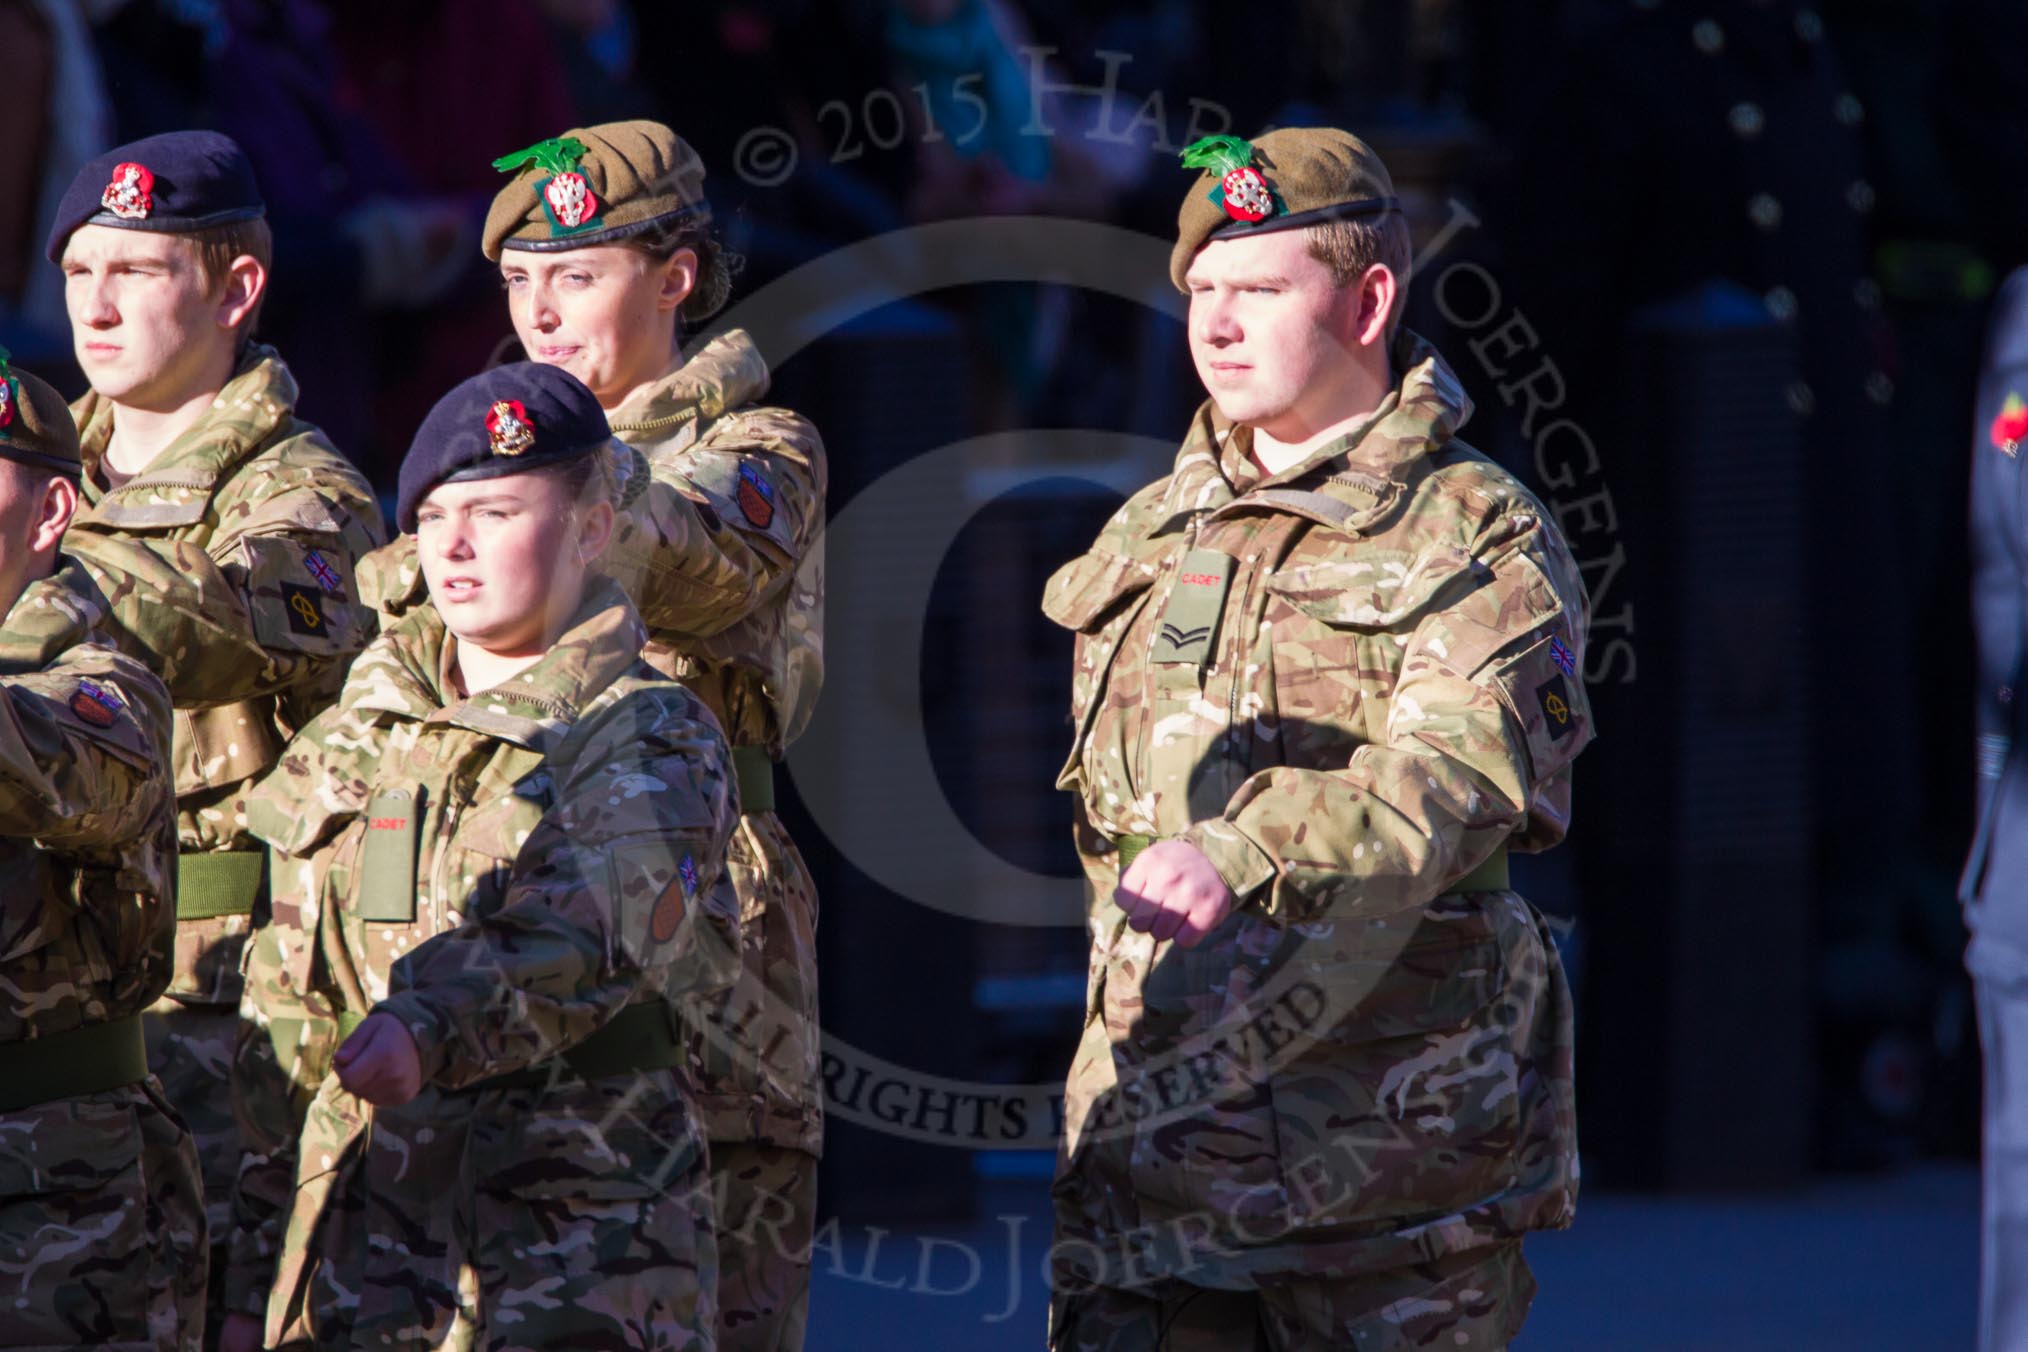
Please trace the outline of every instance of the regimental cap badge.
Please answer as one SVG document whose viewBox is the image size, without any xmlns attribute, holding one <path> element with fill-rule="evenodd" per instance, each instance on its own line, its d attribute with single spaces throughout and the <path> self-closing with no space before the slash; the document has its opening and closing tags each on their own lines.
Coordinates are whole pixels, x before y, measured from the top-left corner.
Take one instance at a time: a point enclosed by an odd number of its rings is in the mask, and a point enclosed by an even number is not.
<svg viewBox="0 0 2028 1352">
<path fill-rule="evenodd" d="M 121 162 L 114 167 L 111 178 L 101 196 L 100 203 L 103 209 L 122 219 L 138 220 L 147 218 L 153 208 L 154 177 L 148 168 L 136 162 Z"/>
<path fill-rule="evenodd" d="M 598 228 L 600 204 L 584 174 L 576 168 L 588 151 L 584 143 L 576 137 L 552 138 L 492 161 L 493 167 L 502 172 L 517 172 L 530 165 L 549 176 L 534 185 L 555 234 L 574 234 Z"/>
<path fill-rule="evenodd" d="M 5 347 L 0 347 L 0 439 L 11 439 L 12 429 L 16 421 L 16 411 L 19 400 L 19 384 L 11 366 L 11 354 Z"/>
<path fill-rule="evenodd" d="M 502 400 L 494 402 L 486 416 L 485 422 L 492 450 L 495 454 L 509 457 L 521 455 L 532 447 L 535 439 L 535 428 L 520 400 Z"/>
<path fill-rule="evenodd" d="M 1990 429 L 1990 438 L 1995 447 L 2010 457 L 2017 456 L 2023 441 L 2028 439 L 2028 405 L 2018 393 L 2009 393 Z"/>
<path fill-rule="evenodd" d="M 1221 173 L 1221 181 L 1208 196 L 1234 220 L 1250 223 L 1263 221 L 1283 210 L 1283 204 L 1254 163 L 1257 153 L 1254 146 L 1245 139 L 1229 135 L 1215 135 L 1202 138 L 1183 150 L 1181 156 L 1183 167 Z"/>
</svg>

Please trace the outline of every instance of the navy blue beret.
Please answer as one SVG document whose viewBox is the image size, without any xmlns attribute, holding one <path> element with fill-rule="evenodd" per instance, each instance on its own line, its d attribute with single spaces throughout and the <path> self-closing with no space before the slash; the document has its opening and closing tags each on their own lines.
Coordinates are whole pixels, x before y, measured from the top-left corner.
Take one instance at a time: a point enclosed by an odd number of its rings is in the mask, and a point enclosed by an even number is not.
<svg viewBox="0 0 2028 1352">
<path fill-rule="evenodd" d="M 236 141 L 214 131 L 178 131 L 149 137 L 113 149 L 85 163 L 63 196 L 45 248 L 49 261 L 58 262 L 69 236 L 85 223 L 159 232 L 183 233 L 262 217 L 266 210 L 250 163 Z"/>
<path fill-rule="evenodd" d="M 402 531 L 413 534 L 421 501 L 439 484 L 501 477 L 574 460 L 604 450 L 612 439 L 606 416 L 591 391 L 567 371 L 553 365 L 521 362 L 496 366 L 459 384 L 436 403 L 419 428 L 398 475 L 397 523 Z"/>
</svg>

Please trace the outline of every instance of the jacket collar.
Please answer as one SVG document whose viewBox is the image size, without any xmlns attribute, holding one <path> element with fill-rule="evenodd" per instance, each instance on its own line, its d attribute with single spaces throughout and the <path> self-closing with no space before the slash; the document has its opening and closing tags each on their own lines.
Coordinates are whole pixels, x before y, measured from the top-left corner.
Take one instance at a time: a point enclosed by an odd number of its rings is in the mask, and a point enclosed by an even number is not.
<svg viewBox="0 0 2028 1352">
<path fill-rule="evenodd" d="M 626 594 L 608 578 L 589 578 L 585 596 L 560 637 L 540 660 L 502 686 L 467 697 L 458 695 L 448 679 L 454 642 L 434 604 L 417 605 L 358 658 L 341 701 L 347 709 L 400 721 L 442 721 L 546 754 L 561 743 L 587 705 L 631 667 L 646 644 L 646 632 Z"/>
<path fill-rule="evenodd" d="M 134 525 L 180 524 L 155 519 L 160 513 L 149 510 L 150 499 L 166 489 L 179 498 L 194 491 L 198 520 L 216 487 L 274 438 L 276 431 L 292 419 L 299 391 L 291 372 L 275 350 L 262 344 L 250 344 L 231 377 L 199 420 L 160 452 L 142 471 L 110 494 L 99 490 L 93 473 L 102 460 L 115 427 L 112 401 L 90 391 L 71 408 L 79 428 L 85 469 L 83 492 L 97 519 L 114 525 L 129 524 L 124 518 L 138 513 L 150 518 Z"/>
<path fill-rule="evenodd" d="M 659 381 L 632 395 L 609 419 L 614 436 L 631 445 L 650 447 L 675 439 L 694 440 L 695 430 L 733 409 L 760 399 L 767 391 L 770 378 L 764 358 L 746 330 L 736 329 L 716 338 Z"/>
<path fill-rule="evenodd" d="M 1292 512 L 1346 533 L 1359 533 L 1386 516 L 1425 466 L 1428 455 L 1448 442 L 1470 417 L 1473 405 L 1451 368 L 1429 343 L 1404 329 L 1393 347 L 1394 366 L 1403 373 L 1397 385 L 1369 415 L 1283 472 L 1262 478 L 1249 459 L 1252 429 L 1225 419 L 1210 400 L 1201 406 L 1173 470 L 1157 533 L 1180 529 L 1194 514 L 1220 516 L 1254 510 Z"/>
</svg>

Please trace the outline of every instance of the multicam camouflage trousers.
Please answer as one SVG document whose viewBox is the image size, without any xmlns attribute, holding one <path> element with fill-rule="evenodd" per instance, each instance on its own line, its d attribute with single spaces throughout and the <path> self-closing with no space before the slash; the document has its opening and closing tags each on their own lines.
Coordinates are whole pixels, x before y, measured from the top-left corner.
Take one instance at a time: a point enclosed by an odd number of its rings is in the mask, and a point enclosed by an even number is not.
<svg viewBox="0 0 2028 1352">
<path fill-rule="evenodd" d="M 742 967 L 735 985 L 719 995 L 681 1005 L 692 1083 L 710 1144 L 712 1184 L 719 1217 L 718 1345 L 722 1352 L 798 1352 L 804 1341 L 822 1123 L 816 1056 L 818 1036 L 815 942 L 817 899 L 806 864 L 776 814 L 747 814 L 729 843 L 726 867 L 741 900 Z"/>
<path fill-rule="evenodd" d="M 206 1324 L 215 1337 L 224 1317 L 222 1298 L 233 1189 L 242 1148 L 231 1100 L 230 1069 L 239 1023 L 237 1007 L 186 1006 L 165 997 L 144 1015 L 149 1065 L 171 1106 L 191 1131 L 202 1176 L 203 1204 L 212 1241 L 210 1287 L 206 1301 Z"/>
<path fill-rule="evenodd" d="M 661 1352 L 711 1352 L 716 1314 L 717 1261 L 707 1160 L 692 1108 L 672 1072 L 660 1071 L 536 1089 L 428 1090 L 407 1106 L 371 1111 L 328 1079 L 310 1108 L 303 1133 L 297 1190 L 268 1313 L 268 1346 L 295 1349 L 341 1346 L 517 1352 L 521 1349 L 651 1348 Z"/>
<path fill-rule="evenodd" d="M 712 1143 L 710 1157 L 713 1188 L 718 1208 L 718 1352 L 798 1352 L 803 1347 L 808 1308 L 811 1248 L 814 1236 L 818 1159 L 803 1151 L 756 1143 Z"/>
<path fill-rule="evenodd" d="M 1340 1349 L 1372 1352 L 1497 1352 L 1518 1334 L 1536 1288 L 1517 1241 L 1487 1250 L 1470 1251 L 1408 1270 L 1329 1281 L 1298 1281 L 1244 1290 L 1213 1290 L 1170 1279 L 1136 1290 L 1101 1287 L 1056 1293 L 1051 1304 L 1050 1352 L 1323 1352 Z"/>
<path fill-rule="evenodd" d="M 152 1081 L 0 1115 L 0 1348 L 108 1348 L 123 1352 L 196 1352 L 203 1345 L 207 1244 L 196 1153 L 190 1137 Z"/>
</svg>

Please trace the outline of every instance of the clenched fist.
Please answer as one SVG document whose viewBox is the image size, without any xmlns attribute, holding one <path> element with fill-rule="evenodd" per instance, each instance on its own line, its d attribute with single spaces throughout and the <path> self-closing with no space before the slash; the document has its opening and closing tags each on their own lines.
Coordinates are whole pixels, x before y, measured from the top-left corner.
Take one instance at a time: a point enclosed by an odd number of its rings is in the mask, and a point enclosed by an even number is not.
<svg viewBox="0 0 2028 1352">
<path fill-rule="evenodd" d="M 1173 938 L 1180 947 L 1193 948 L 1226 918 L 1236 899 L 1207 857 L 1187 842 L 1171 839 L 1151 845 L 1141 853 L 1123 875 L 1113 901 L 1127 913 L 1130 927 L 1151 934 L 1158 941 Z"/>
</svg>

